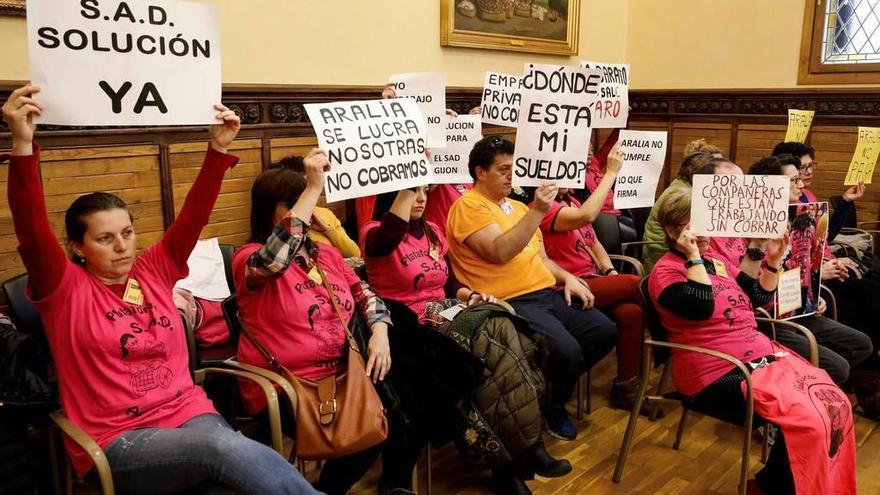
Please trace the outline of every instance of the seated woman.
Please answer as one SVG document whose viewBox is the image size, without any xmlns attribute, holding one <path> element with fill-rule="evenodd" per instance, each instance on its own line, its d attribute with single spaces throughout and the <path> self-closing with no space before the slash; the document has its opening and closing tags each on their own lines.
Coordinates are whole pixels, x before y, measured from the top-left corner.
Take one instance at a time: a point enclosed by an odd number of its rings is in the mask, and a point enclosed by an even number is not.
<svg viewBox="0 0 880 495">
<path fill-rule="evenodd" d="M 334 291 L 338 306 L 348 321 L 357 310 L 372 331 L 368 346 L 367 372 L 375 383 L 384 379 L 392 366 L 387 332 L 390 318 L 383 302 L 345 263 L 339 251 L 331 246 L 314 244 L 308 236 L 309 223 L 324 186 L 324 172 L 329 169 L 329 162 L 323 150 L 314 149 L 304 159 L 305 177 L 286 167 L 274 167 L 260 173 L 252 188 L 251 241 L 239 249 L 233 257 L 233 272 L 242 323 L 279 362 L 298 377 L 315 381 L 338 374 L 344 370 L 346 333 L 323 284 L 321 269 Z M 378 446 L 355 454 L 327 461 L 315 486 L 330 495 L 345 494 L 372 465 L 381 451 Z M 240 338 L 237 358 L 242 362 L 270 369 L 269 362 L 249 338 Z M 255 414 L 265 408 L 265 402 L 254 387 L 242 382 L 242 391 L 247 411 Z"/>
<path fill-rule="evenodd" d="M 187 274 L 187 259 L 209 217 L 226 172 L 238 159 L 225 153 L 240 129 L 240 122 L 233 112 L 217 104 L 217 125 L 210 127 L 210 143 L 202 168 L 176 220 L 158 243 L 137 255 L 136 235 L 128 205 L 115 195 L 99 192 L 77 198 L 65 213 L 65 227 L 71 259 L 67 259 L 50 225 L 39 172 L 39 148 L 33 141 L 35 117 L 44 107 L 32 97 L 40 90 L 36 85 L 15 89 L 1 111 L 11 130 L 13 146 L 7 190 L 22 260 L 29 273 L 28 294 L 40 312 L 55 362 L 64 414 L 98 443 L 108 458 L 117 491 L 128 493 L 176 493 L 222 486 L 241 494 L 316 494 L 298 472 L 276 452 L 233 431 L 217 413 L 202 389 L 194 384 L 190 376 L 186 338 L 181 319 L 172 300 L 172 286 Z M 79 476 L 85 476 L 92 468 L 90 456 L 65 437 L 68 454 Z"/>
<path fill-rule="evenodd" d="M 586 174 L 586 188 L 583 192 L 588 194 L 582 196 L 581 200 L 585 202 L 587 198 L 598 195 L 601 203 L 601 213 L 613 214 L 618 220 L 621 242 L 633 242 L 638 240 L 636 228 L 633 219 L 614 207 L 613 181 L 608 191 L 602 192 L 598 188 L 607 172 L 609 155 L 615 147 L 619 136 L 619 129 L 614 129 L 596 155 L 593 155 L 591 148 L 588 158 L 588 164 Z"/>
<path fill-rule="evenodd" d="M 616 145 L 610 153 L 604 176 L 594 189 L 593 194 L 582 204 L 570 194 L 569 189 L 559 189 L 555 202 L 547 212 L 540 225 L 547 255 L 562 268 L 587 282 L 591 293 L 596 298 L 591 304 L 608 314 L 617 324 L 617 359 L 618 375 L 613 384 L 611 405 L 617 408 L 631 410 L 638 393 L 638 375 L 644 327 L 638 276 L 632 275 L 621 275 L 615 270 L 607 253 L 597 238 L 591 224 L 599 214 L 603 199 L 616 181 L 623 157 Z M 646 403 L 641 411 L 646 412 L 652 408 Z"/>
<path fill-rule="evenodd" d="M 702 347 L 726 353 L 745 363 L 751 370 L 755 415 L 781 428 L 766 465 L 749 484 L 749 493 L 794 494 L 855 493 L 855 448 L 851 407 L 845 393 L 836 386 L 825 372 L 759 333 L 752 306 L 766 304 L 772 299 L 778 282 L 778 272 L 789 243 L 789 237 L 766 240 L 765 259 L 758 281 L 722 256 L 708 252 L 710 238 L 695 236 L 690 230 L 691 190 L 670 192 L 658 205 L 658 220 L 665 231 L 670 251 L 657 262 L 650 276 L 648 286 L 651 299 L 671 342 Z M 745 419 L 744 378 L 739 368 L 715 357 L 673 349 L 671 370 L 674 383 L 680 392 L 690 397 L 694 408 L 736 421 Z"/>
<path fill-rule="evenodd" d="M 427 200 L 425 187 L 377 196 L 375 217 L 382 219 L 366 224 L 361 237 L 368 277 L 372 286 L 389 303 L 396 326 L 392 332 L 392 356 L 396 363 L 414 353 L 406 339 L 394 336 L 397 331 L 415 334 L 426 332 L 441 335 L 419 324 L 438 325 L 441 321 L 440 310 L 465 301 L 470 305 L 480 302 L 496 302 L 494 296 L 480 293 L 460 284 L 450 272 L 446 258 L 448 246 L 436 225 L 424 218 Z M 508 454 L 502 459 L 486 455 L 493 470 L 493 483 L 500 492 L 507 494 L 522 494 L 531 493 L 519 477 L 525 464 L 525 471 L 551 477 L 563 476 L 572 469 L 566 460 L 556 460 L 547 453 L 541 440 L 540 416 L 537 398 L 531 405 L 536 423 L 515 431 L 496 431 Z M 418 382 L 444 383 L 443 376 L 454 376 L 455 371 L 440 363 L 441 368 L 426 371 L 432 376 L 419 376 Z M 496 368 L 496 362 L 488 359 L 479 367 L 488 369 L 483 373 L 521 373 L 515 365 L 505 372 Z M 416 388 L 400 381 L 401 374 L 396 374 L 395 390 Z M 517 339 L 516 331 L 512 329 L 504 340 Z M 511 387 L 519 377 L 510 376 L 505 383 Z M 425 404 L 431 401 L 431 397 L 421 397 L 418 402 Z M 526 357 L 518 356 L 522 364 L 528 365 Z M 414 454 L 409 465 L 411 470 L 416 460 Z M 396 370 L 409 376 L 410 370 Z M 516 415 L 525 415 L 526 411 L 516 411 Z M 405 314 L 413 315 L 408 323 Z M 454 356 L 455 352 L 447 350 L 447 354 Z M 399 361 L 395 354 L 401 354 Z"/>
</svg>

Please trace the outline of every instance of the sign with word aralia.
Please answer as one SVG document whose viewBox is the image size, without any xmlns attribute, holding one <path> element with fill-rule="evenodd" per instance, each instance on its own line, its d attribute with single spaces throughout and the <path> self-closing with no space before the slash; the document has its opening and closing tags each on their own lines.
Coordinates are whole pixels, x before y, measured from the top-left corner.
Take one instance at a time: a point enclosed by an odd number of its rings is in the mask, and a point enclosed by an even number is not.
<svg viewBox="0 0 880 495">
<path fill-rule="evenodd" d="M 473 180 L 468 171 L 469 154 L 475 144 L 482 138 L 481 117 L 477 115 L 461 115 L 447 119 L 447 146 L 443 148 L 432 149 L 432 166 L 436 184 L 453 184 L 472 183 Z"/>
<path fill-rule="evenodd" d="M 415 101 L 411 99 L 389 99 L 385 100 L 350 101 L 304 105 L 315 130 L 320 147 L 327 152 L 332 167 L 325 177 L 325 195 L 328 203 L 426 185 L 433 182 L 433 175 L 426 154 L 426 127 L 424 119 Z"/>
<path fill-rule="evenodd" d="M 614 208 L 619 209 L 647 207 L 653 206 L 660 175 L 665 163 L 667 143 L 667 131 L 634 131 L 622 130 L 619 135 L 620 149 L 624 156 L 624 162 L 615 184 L 614 197 Z"/>
<path fill-rule="evenodd" d="M 789 176 L 739 175 L 721 175 L 695 174 L 692 181 L 691 230 L 696 235 L 722 237 L 781 238 L 788 228 L 788 214 L 789 192 L 791 182 Z"/>
<path fill-rule="evenodd" d="M 585 185 L 588 151 L 593 119 L 592 107 L 598 95 L 601 73 L 597 70 L 583 69 L 575 67 L 527 64 L 521 81 L 522 105 L 520 110 L 513 168 L 513 186 L 536 186 L 551 181 L 560 187 L 582 189 Z"/>
<path fill-rule="evenodd" d="M 593 108 L 594 116 L 593 128 L 625 128 L 627 125 L 629 109 L 629 79 L 630 69 L 628 64 L 608 64 L 591 61 L 580 61 L 580 67 L 600 70 L 602 74 L 602 79 L 600 83 L 599 97 Z"/>
<path fill-rule="evenodd" d="M 218 6 L 187 1 L 51 0 L 28 0 L 27 16 L 31 82 L 42 87 L 36 98 L 46 107 L 37 121 L 49 124 L 87 126 L 216 124 L 213 105 L 221 102 L 220 24 Z"/>
</svg>

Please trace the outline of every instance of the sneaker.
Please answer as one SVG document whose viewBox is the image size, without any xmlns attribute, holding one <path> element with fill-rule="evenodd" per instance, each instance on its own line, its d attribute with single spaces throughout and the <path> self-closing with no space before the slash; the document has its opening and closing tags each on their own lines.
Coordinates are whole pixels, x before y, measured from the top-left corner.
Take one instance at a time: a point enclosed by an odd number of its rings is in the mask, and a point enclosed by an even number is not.
<svg viewBox="0 0 880 495">
<path fill-rule="evenodd" d="M 556 407 L 547 412 L 546 416 L 548 431 L 551 436 L 564 440 L 575 440 L 577 436 L 577 428 L 564 407 Z"/>
</svg>

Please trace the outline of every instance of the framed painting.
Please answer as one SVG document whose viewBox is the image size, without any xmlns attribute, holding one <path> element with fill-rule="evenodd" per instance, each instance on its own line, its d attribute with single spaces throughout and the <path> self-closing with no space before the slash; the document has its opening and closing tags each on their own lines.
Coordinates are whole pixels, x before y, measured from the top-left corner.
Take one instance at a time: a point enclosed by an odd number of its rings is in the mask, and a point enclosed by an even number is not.
<svg viewBox="0 0 880 495">
<path fill-rule="evenodd" d="M 560 55 L 576 55 L 578 48 L 579 14 L 580 0 L 441 0 L 441 45 Z"/>
<path fill-rule="evenodd" d="M 25 4 L 25 0 L 0 0 L 0 15 L 5 15 L 24 16 L 26 9 Z"/>
</svg>

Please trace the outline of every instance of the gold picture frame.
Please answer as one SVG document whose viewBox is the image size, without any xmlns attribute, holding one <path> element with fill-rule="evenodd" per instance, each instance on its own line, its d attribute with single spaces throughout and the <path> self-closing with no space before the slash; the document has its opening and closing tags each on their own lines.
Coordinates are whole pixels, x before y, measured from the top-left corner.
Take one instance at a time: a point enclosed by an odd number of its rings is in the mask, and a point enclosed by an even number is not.
<svg viewBox="0 0 880 495">
<path fill-rule="evenodd" d="M 21 16 L 25 16 L 26 12 L 26 4 L 25 0 L 0 0 L 0 15 Z"/>
<path fill-rule="evenodd" d="M 580 0 L 441 0 L 441 46 L 452 46 L 571 56 L 578 54 L 579 14 Z"/>
</svg>

